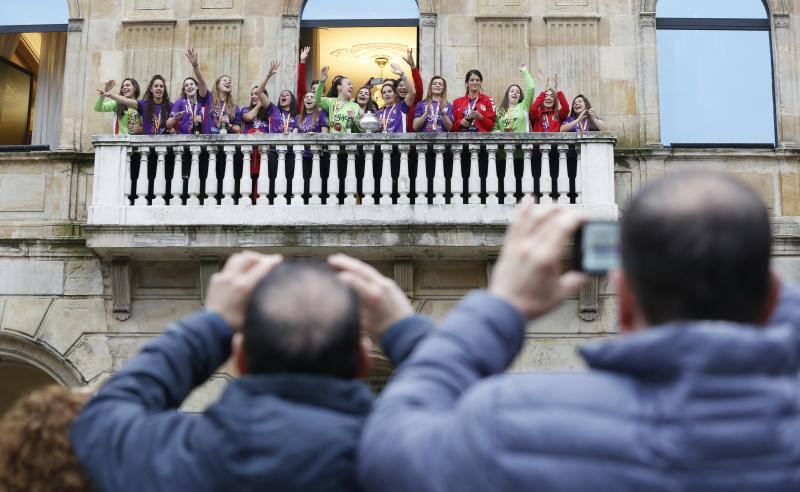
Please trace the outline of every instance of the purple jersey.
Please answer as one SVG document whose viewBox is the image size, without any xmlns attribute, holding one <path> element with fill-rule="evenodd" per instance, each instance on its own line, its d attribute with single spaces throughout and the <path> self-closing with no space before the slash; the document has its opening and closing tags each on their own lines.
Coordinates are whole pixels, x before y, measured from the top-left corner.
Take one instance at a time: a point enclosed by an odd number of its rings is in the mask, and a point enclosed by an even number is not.
<svg viewBox="0 0 800 492">
<path fill-rule="evenodd" d="M 588 117 L 576 125 L 571 131 L 572 132 L 590 131 L 589 117 Z M 573 122 L 577 120 L 577 117 L 569 116 L 563 121 L 562 125 Z"/>
<path fill-rule="evenodd" d="M 269 117 L 269 129 L 270 133 L 292 133 L 294 129 L 298 128 L 297 123 L 290 113 L 289 111 L 279 109 L 276 104 L 271 104 L 267 109 Z"/>
<path fill-rule="evenodd" d="M 401 100 L 393 105 L 380 109 L 376 116 L 381 124 L 382 132 L 387 133 L 406 133 L 406 115 L 410 109 L 405 100 Z"/>
<path fill-rule="evenodd" d="M 327 112 L 323 110 L 319 110 L 316 123 L 313 122 L 313 115 L 307 115 L 301 114 L 297 115 L 295 119 L 298 127 L 299 133 L 322 133 L 322 128 L 328 128 L 327 116 Z"/>
<path fill-rule="evenodd" d="M 198 94 L 196 102 L 192 103 L 182 96 L 173 104 L 170 114 L 170 119 L 180 112 L 184 112 L 184 116 L 174 127 L 177 133 L 182 134 L 188 134 L 192 133 L 193 125 L 193 115 L 202 117 L 204 123 L 212 100 L 210 91 L 207 91 L 204 98 Z M 204 133 L 202 128 L 200 133 Z M 201 126 L 205 127 L 205 123 Z"/>
<path fill-rule="evenodd" d="M 432 101 L 429 103 L 422 101 L 416 105 L 415 114 L 415 118 L 423 116 L 427 105 L 430 104 L 430 109 L 425 123 L 419 131 L 422 132 L 447 132 L 443 124 L 440 106 L 440 101 Z M 448 103 L 444 110 L 444 112 L 451 122 L 454 120 L 453 109 L 453 105 Z"/>
<path fill-rule="evenodd" d="M 246 122 L 244 119 L 244 115 L 248 113 L 252 108 L 244 107 L 240 110 L 240 119 L 242 122 L 243 127 L 242 134 L 269 133 L 269 124 L 268 117 L 262 118 L 261 115 L 263 111 L 262 109 L 251 122 Z"/>
<path fill-rule="evenodd" d="M 234 104 L 233 112 L 230 115 L 223 102 L 221 102 L 214 104 L 212 99 L 210 111 L 208 113 L 210 117 L 204 121 L 204 134 L 220 134 L 220 123 L 222 116 L 229 116 L 229 121 L 228 126 L 234 125 L 241 126 L 241 114 L 239 106 Z"/>
<path fill-rule="evenodd" d="M 138 110 L 142 118 L 143 135 L 156 135 L 165 134 L 167 130 L 165 124 L 166 118 L 162 123 L 161 116 L 163 110 L 167 116 L 170 107 L 166 104 L 156 105 L 147 100 L 143 99 L 138 101 Z M 152 107 L 152 111 L 148 112 L 148 108 Z"/>
</svg>

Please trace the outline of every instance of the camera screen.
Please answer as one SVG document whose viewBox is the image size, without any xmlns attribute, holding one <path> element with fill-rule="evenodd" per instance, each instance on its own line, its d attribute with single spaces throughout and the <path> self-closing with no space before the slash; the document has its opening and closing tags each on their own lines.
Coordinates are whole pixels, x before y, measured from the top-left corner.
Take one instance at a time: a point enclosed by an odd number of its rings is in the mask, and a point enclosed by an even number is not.
<svg viewBox="0 0 800 492">
<path fill-rule="evenodd" d="M 584 225 L 581 238 L 582 260 L 582 270 L 588 272 L 606 272 L 616 267 L 619 263 L 619 227 L 618 223 L 612 222 L 589 222 Z"/>
</svg>

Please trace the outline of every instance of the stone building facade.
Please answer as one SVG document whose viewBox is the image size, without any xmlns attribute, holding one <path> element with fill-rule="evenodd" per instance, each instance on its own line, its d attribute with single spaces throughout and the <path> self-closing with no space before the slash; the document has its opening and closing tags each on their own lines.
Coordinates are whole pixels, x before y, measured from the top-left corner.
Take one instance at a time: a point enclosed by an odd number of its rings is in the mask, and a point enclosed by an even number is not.
<svg viewBox="0 0 800 492">
<path fill-rule="evenodd" d="M 97 190 L 94 136 L 107 133 L 109 115 L 91 112 L 99 81 L 132 76 L 143 82 L 156 72 L 165 76 L 171 94 L 178 94 L 180 81 L 189 73 L 183 54 L 189 45 L 198 49 L 209 77 L 228 72 L 234 79 L 236 99 L 242 102 L 273 58 L 283 61 L 278 87 L 294 87 L 303 0 L 67 0 L 70 15 L 66 53 L 60 145 L 54 152 L 0 153 L 0 372 L 9 363 L 34 366 L 61 384 L 78 385 L 98 381 L 120 367 L 141 345 L 170 322 L 201 307 L 204 285 L 226 256 L 243 246 L 295 256 L 321 256 L 342 250 L 370 261 L 401 284 L 419 311 L 439 319 L 468 290 L 485 286 L 502 238 L 503 222 L 465 224 L 439 230 L 402 224 L 359 231 L 358 223 L 244 228 L 223 224 L 177 227 L 155 224 L 130 228 L 88 223 L 88 209 Z M 800 0 L 768 0 L 774 76 L 777 144 L 774 148 L 673 148 L 660 145 L 655 0 L 419 0 L 419 62 L 424 81 L 440 73 L 457 89 L 466 70 L 479 66 L 486 76 L 485 90 L 498 97 L 521 63 L 560 74 L 567 94 L 585 93 L 596 103 L 617 138 L 614 154 L 613 192 L 620 212 L 641 185 L 672 170 L 701 167 L 729 172 L 752 184 L 765 199 L 774 218 L 776 269 L 787 278 L 800 279 L 800 119 L 798 53 Z M 528 326 L 528 343 L 512 369 L 576 370 L 582 367 L 574 349 L 589 338 L 611 336 L 616 330 L 615 296 L 601 279 L 552 314 Z M 194 396 L 186 408 L 197 409 L 212 400 L 229 376 L 225 369 Z M 190 239 L 175 243 L 176 234 Z"/>
</svg>

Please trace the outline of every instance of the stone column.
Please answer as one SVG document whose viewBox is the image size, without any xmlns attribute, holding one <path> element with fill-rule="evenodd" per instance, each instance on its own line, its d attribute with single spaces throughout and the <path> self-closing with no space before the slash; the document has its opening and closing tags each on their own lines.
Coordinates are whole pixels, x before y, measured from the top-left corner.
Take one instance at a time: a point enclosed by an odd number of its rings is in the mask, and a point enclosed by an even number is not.
<svg viewBox="0 0 800 492">
<path fill-rule="evenodd" d="M 641 42 L 638 46 L 639 57 L 638 76 L 638 87 L 640 114 L 640 133 L 643 137 L 645 146 L 660 146 L 660 134 L 658 88 L 658 66 L 656 42 L 656 17 L 654 12 L 644 12 L 640 14 L 639 38 Z"/>
<path fill-rule="evenodd" d="M 427 88 L 427 83 L 434 75 L 442 73 L 441 58 L 441 43 L 436 43 L 437 19 L 436 13 L 420 13 L 419 35 L 418 62 L 422 78 Z"/>
<path fill-rule="evenodd" d="M 280 85 L 277 87 L 288 87 L 292 88 L 296 87 L 297 66 L 299 61 L 299 16 L 293 15 L 281 15 L 281 45 L 280 49 L 281 69 L 278 74 L 280 78 Z"/>
<path fill-rule="evenodd" d="M 772 38 L 774 75 L 775 99 L 778 145 L 784 147 L 797 147 L 800 142 L 798 135 L 798 126 L 800 118 L 797 108 L 797 75 L 796 56 L 790 28 L 790 16 L 785 14 L 776 14 L 771 17 L 773 22 Z"/>
<path fill-rule="evenodd" d="M 83 19 L 70 19 L 68 25 L 67 44 L 65 58 L 65 72 L 63 90 L 62 123 L 58 151 L 78 151 L 82 150 L 81 138 L 82 122 L 86 107 L 84 94 L 86 65 L 86 32 Z"/>
</svg>

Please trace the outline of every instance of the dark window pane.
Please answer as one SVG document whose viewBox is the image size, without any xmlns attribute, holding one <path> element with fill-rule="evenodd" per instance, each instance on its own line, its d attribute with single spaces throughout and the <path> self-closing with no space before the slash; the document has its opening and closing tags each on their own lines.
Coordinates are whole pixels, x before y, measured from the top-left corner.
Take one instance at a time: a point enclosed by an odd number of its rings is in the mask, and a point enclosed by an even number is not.
<svg viewBox="0 0 800 492">
<path fill-rule="evenodd" d="M 676 143 L 735 143 L 774 144 L 775 139 L 771 57 L 769 32 L 735 31 L 702 31 L 658 30 L 657 34 L 661 139 L 664 146 Z"/>
<path fill-rule="evenodd" d="M 750 18 L 767 19 L 767 12 L 761 0 L 658 0 L 656 11 L 657 17 L 698 18 Z"/>
</svg>

